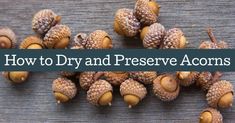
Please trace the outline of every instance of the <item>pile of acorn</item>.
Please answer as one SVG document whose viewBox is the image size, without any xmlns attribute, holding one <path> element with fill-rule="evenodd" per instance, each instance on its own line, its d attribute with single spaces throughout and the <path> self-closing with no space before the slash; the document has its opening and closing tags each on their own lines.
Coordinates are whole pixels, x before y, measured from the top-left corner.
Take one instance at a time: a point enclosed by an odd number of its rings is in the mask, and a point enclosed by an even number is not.
<svg viewBox="0 0 235 123">
<path fill-rule="evenodd" d="M 222 123 L 222 116 L 216 108 L 227 108 L 232 107 L 234 90 L 232 84 L 228 81 L 224 80 L 220 80 L 222 73 L 217 71 L 215 72 L 204 71 L 206 72 L 188 71 L 179 71 L 175 73 L 162 73 L 160 74 L 155 71 L 135 71 L 131 72 L 117 71 L 113 72 L 107 71 L 96 71 L 75 72 L 63 71 L 59 73 L 62 76 L 54 80 L 52 84 L 52 91 L 58 103 L 64 103 L 74 98 L 78 91 L 74 81 L 75 80 L 79 81 L 81 88 L 87 91 L 87 98 L 88 102 L 94 105 L 99 106 L 111 105 L 112 97 L 113 87 L 119 87 L 124 100 L 130 108 L 138 104 L 146 96 L 147 92 L 145 85 L 152 85 L 153 92 L 161 101 L 173 101 L 179 94 L 180 90 L 180 86 L 189 86 L 194 84 L 194 83 L 207 93 L 206 97 L 209 107 L 205 109 L 201 112 L 199 122 L 202 123 Z M 185 48 L 187 43 L 186 39 L 181 29 L 177 28 L 173 28 L 166 31 L 163 25 L 157 23 L 160 7 L 154 0 L 137 0 L 134 9 L 123 8 L 118 10 L 115 15 L 114 24 L 114 31 L 120 35 L 128 37 L 135 37 L 139 34 L 144 47 L 152 49 L 154 48 L 169 49 L 178 49 Z M 19 45 L 20 49 L 47 49 L 67 48 L 70 42 L 71 32 L 68 26 L 60 24 L 61 19 L 62 18 L 49 9 L 44 9 L 35 14 L 32 21 L 32 28 L 36 34 L 25 38 Z M 84 33 L 79 33 L 74 37 L 71 49 L 77 50 L 88 49 L 110 49 L 113 47 L 111 38 L 104 30 L 96 30 L 88 35 Z M 16 43 L 16 37 L 14 32 L 6 27 L 0 29 L 0 48 L 14 48 Z M 202 41 L 198 49 L 221 49 L 228 48 L 227 42 L 222 41 L 217 41 L 210 28 L 207 30 L 211 41 Z M 9 71 L 2 74 L 13 83 L 21 83 L 27 80 L 30 72 L 24 71 Z"/>
</svg>

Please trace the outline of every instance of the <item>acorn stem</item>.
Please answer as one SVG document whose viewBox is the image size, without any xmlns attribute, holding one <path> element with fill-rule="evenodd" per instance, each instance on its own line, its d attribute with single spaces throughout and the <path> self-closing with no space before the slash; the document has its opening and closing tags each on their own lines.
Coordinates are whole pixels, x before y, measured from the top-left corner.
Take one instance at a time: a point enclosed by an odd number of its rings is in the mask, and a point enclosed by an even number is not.
<svg viewBox="0 0 235 123">
<path fill-rule="evenodd" d="M 213 76 L 213 80 L 214 82 L 219 80 L 221 78 L 222 74 L 221 72 L 217 71 L 216 71 Z"/>
<path fill-rule="evenodd" d="M 57 104 L 60 104 L 61 103 L 60 100 L 57 100 Z"/>
<path fill-rule="evenodd" d="M 132 105 L 128 105 L 128 108 L 132 108 Z"/>
<path fill-rule="evenodd" d="M 212 28 L 209 27 L 207 30 L 208 35 L 210 39 L 213 43 L 217 43 L 217 41 L 212 31 Z"/>
<path fill-rule="evenodd" d="M 95 73 L 95 74 L 93 78 L 95 79 L 93 80 L 98 80 L 100 77 L 104 75 L 104 72 L 99 72 Z"/>
<path fill-rule="evenodd" d="M 4 48 L 6 46 L 4 42 L 0 42 L 2 43 L 0 44 L 1 48 Z"/>
<path fill-rule="evenodd" d="M 201 120 L 203 120 L 203 117 L 200 117 Z"/>
<path fill-rule="evenodd" d="M 110 102 L 107 104 L 110 106 L 113 104 Z"/>
<path fill-rule="evenodd" d="M 25 77 L 21 77 L 21 81 L 24 81 L 25 79 Z"/>
</svg>

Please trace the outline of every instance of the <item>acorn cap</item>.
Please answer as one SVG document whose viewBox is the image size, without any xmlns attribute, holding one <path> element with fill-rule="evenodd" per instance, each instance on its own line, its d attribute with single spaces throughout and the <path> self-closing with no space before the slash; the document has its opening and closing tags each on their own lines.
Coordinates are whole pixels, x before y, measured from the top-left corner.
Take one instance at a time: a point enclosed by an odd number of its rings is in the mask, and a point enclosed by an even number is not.
<svg viewBox="0 0 235 123">
<path fill-rule="evenodd" d="M 227 49 L 229 47 L 227 43 L 225 41 L 221 41 L 217 43 L 218 48 L 221 49 Z"/>
<path fill-rule="evenodd" d="M 60 74 L 61 76 L 66 77 L 71 77 L 77 74 L 75 73 L 77 72 L 65 71 L 61 71 Z"/>
<path fill-rule="evenodd" d="M 93 71 L 89 71 L 87 72 L 81 72 L 79 76 L 79 82 L 82 89 L 87 90 L 89 89 L 91 85 L 95 82 L 94 77 L 94 75 L 97 73 Z"/>
<path fill-rule="evenodd" d="M 52 90 L 53 92 L 57 92 L 62 94 L 66 96 L 70 99 L 71 99 L 76 96 L 77 90 L 77 88 L 75 84 L 70 80 L 69 79 L 60 77 L 60 78 L 55 79 L 53 82 L 52 86 Z"/>
<path fill-rule="evenodd" d="M 114 31 L 120 35 L 123 35 L 127 37 L 133 37 L 137 35 L 139 31 L 140 27 L 140 23 L 134 15 L 133 10 L 129 9 L 123 8 L 121 9 L 120 9 L 116 12 L 115 16 L 114 25 Z"/>
<path fill-rule="evenodd" d="M 129 95 L 134 95 L 138 97 L 139 97 L 140 101 L 141 100 L 146 96 L 147 92 L 147 90 L 144 85 L 132 79 L 129 79 L 125 80 L 122 84 L 121 82 L 120 89 L 120 93 L 122 96 Z"/>
<path fill-rule="evenodd" d="M 193 84 L 197 78 L 199 74 L 199 72 L 193 71 L 181 71 L 177 72 L 178 83 L 179 82 L 181 86 L 189 86 Z"/>
<path fill-rule="evenodd" d="M 62 43 L 59 41 L 63 40 L 61 39 L 70 38 L 71 34 L 70 28 L 68 26 L 64 25 L 57 25 L 53 27 L 47 32 L 47 33 L 44 38 L 44 41 L 43 42 L 47 48 L 57 48 L 56 46 L 58 43 Z M 66 45 L 65 43 L 65 46 L 61 47 L 58 48 L 65 48 L 68 44 L 68 41 Z"/>
<path fill-rule="evenodd" d="M 182 41 L 180 41 L 182 36 L 184 36 L 183 32 L 178 28 L 173 28 L 167 31 L 165 36 L 161 47 L 164 49 L 178 49 L 183 48 L 183 45 L 182 47 L 180 42 Z"/>
<path fill-rule="evenodd" d="M 211 107 L 205 109 L 200 113 L 199 122 L 201 123 L 202 120 L 203 122 L 203 115 L 202 117 L 203 113 L 208 112 L 210 113 L 211 117 L 211 123 L 223 123 L 223 118 L 220 112 L 217 110 L 213 108 L 209 108 Z"/>
<path fill-rule="evenodd" d="M 179 94 L 180 87 L 176 80 L 175 81 L 175 77 L 172 75 L 168 74 L 164 74 L 159 76 L 153 81 L 153 90 L 154 94 L 158 97 L 163 101 L 171 101 L 175 99 Z M 161 84 L 162 79 L 166 77 L 170 77 L 171 79 L 170 83 L 171 82 L 175 82 L 177 84 L 176 89 L 172 92 L 167 91 Z"/>
<path fill-rule="evenodd" d="M 84 49 L 84 46 L 83 46 L 79 44 L 76 44 L 69 49 L 78 49 L 79 50 Z"/>
<path fill-rule="evenodd" d="M 150 6 L 149 7 L 149 2 L 153 1 L 151 0 L 137 0 L 135 6 L 134 11 L 135 15 L 138 19 L 139 21 L 140 19 L 141 24 L 146 25 L 150 25 L 156 22 L 157 22 L 158 14 L 158 12 L 156 13 L 153 11 L 152 10 Z M 160 7 L 156 2 L 156 9 L 159 9 Z"/>
<path fill-rule="evenodd" d="M 28 49 L 29 46 L 35 44 L 41 46 L 43 48 L 44 47 L 43 42 L 39 37 L 35 36 L 29 36 L 25 38 L 21 43 L 19 47 L 21 49 Z"/>
<path fill-rule="evenodd" d="M 129 76 L 127 72 L 104 72 L 104 78 L 110 83 L 115 86 L 119 85 L 127 79 L 128 79 Z"/>
<path fill-rule="evenodd" d="M 220 80 L 222 81 L 219 81 L 213 84 L 208 91 L 208 93 L 206 95 L 208 103 L 208 105 L 214 108 L 217 108 L 218 107 L 218 103 L 221 97 L 226 94 L 228 93 L 232 93 L 232 94 L 234 93 L 233 86 L 230 82 L 225 80 Z"/>
<path fill-rule="evenodd" d="M 4 28 L 0 28 L 0 48 L 9 48 L 7 49 L 11 48 L 14 48 L 16 44 L 16 36 L 14 32 L 9 28 L 7 27 L 2 27 Z M 8 38 L 6 39 L 12 42 L 9 42 L 10 44 L 3 43 L 5 42 L 5 40 L 1 41 L 1 37 L 3 37 Z"/>
<path fill-rule="evenodd" d="M 34 15 L 34 16 L 32 20 L 32 28 L 37 34 L 42 35 L 46 34 L 47 32 L 48 31 L 49 31 L 51 27 L 55 26 L 56 24 L 60 22 L 61 18 L 61 17 L 57 15 L 50 9 L 44 9 L 39 11 Z"/>
<path fill-rule="evenodd" d="M 151 25 L 150 25 L 146 34 L 144 37 L 143 42 L 144 47 L 147 48 L 158 48 L 162 42 L 166 32 L 164 26 L 159 23 L 155 23 Z"/>
<path fill-rule="evenodd" d="M 131 71 L 133 72 L 129 72 L 130 78 L 131 78 L 141 83 L 146 84 L 152 84 L 154 79 L 157 77 L 157 72 L 153 71 Z"/>
<path fill-rule="evenodd" d="M 87 37 L 88 37 L 86 33 L 78 33 L 78 34 L 74 36 L 74 43 L 75 45 L 79 45 L 80 47 L 80 45 L 84 47 L 86 45 Z"/>
<path fill-rule="evenodd" d="M 85 47 L 87 49 L 108 49 L 112 48 L 112 43 L 111 39 L 108 34 L 109 33 L 104 32 L 106 31 L 101 30 L 97 30 L 93 32 L 88 36 Z M 104 47 L 103 45 L 105 37 L 106 38 L 110 39 L 109 40 L 109 43 L 107 47 Z"/>
<path fill-rule="evenodd" d="M 218 48 L 217 44 L 210 41 L 202 41 L 199 46 L 199 49 L 217 49 Z"/>
<path fill-rule="evenodd" d="M 111 84 L 105 80 L 98 80 L 96 81 L 92 84 L 87 92 L 87 99 L 89 102 L 90 103 L 94 105 L 98 105 L 97 106 L 99 105 L 99 101 L 100 97 L 106 93 L 107 92 L 112 92 L 113 90 Z"/>
</svg>

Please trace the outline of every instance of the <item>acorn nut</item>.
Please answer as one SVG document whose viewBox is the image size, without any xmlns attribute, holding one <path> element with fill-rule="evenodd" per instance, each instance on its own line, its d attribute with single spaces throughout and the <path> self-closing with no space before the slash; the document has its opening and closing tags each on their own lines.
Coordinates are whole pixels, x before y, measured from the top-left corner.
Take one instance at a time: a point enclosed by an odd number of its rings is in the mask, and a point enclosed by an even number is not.
<svg viewBox="0 0 235 123">
<path fill-rule="evenodd" d="M 124 101 L 127 103 L 129 108 L 130 108 L 136 105 L 145 97 L 147 93 L 147 89 L 144 86 L 144 85 L 132 79 L 129 79 L 125 80 L 122 84 L 121 82 L 120 89 L 120 94 L 124 97 Z"/>
<path fill-rule="evenodd" d="M 44 45 L 43 46 L 43 42 L 39 37 L 35 36 L 29 36 L 25 38 L 21 43 L 19 47 L 21 49 L 43 49 Z"/>
<path fill-rule="evenodd" d="M 131 71 L 133 72 L 129 72 L 130 78 L 131 78 L 141 83 L 146 84 L 152 84 L 154 79 L 157 77 L 157 72 L 153 71 Z"/>
<path fill-rule="evenodd" d="M 105 80 L 98 80 L 96 81 L 92 84 L 87 92 L 87 98 L 88 102 L 94 105 L 99 106 L 103 106 L 107 105 L 111 106 L 112 98 L 113 98 L 112 93 L 113 90 L 111 84 Z"/>
<path fill-rule="evenodd" d="M 223 123 L 223 118 L 220 112 L 217 110 L 213 108 L 209 108 L 211 107 L 205 109 L 200 113 L 199 122 L 200 123 Z"/>
<path fill-rule="evenodd" d="M 123 72 L 119 71 L 120 72 L 104 72 L 104 78 L 111 84 L 115 86 L 119 85 L 127 79 L 128 79 L 129 76 L 127 72 Z"/>
<path fill-rule="evenodd" d="M 84 72 L 81 72 L 79 76 L 76 78 L 79 78 L 79 82 L 82 89 L 87 90 L 88 90 L 93 83 L 100 78 L 103 74 L 102 72 L 88 71 Z"/>
<path fill-rule="evenodd" d="M 8 72 L 4 72 L 2 73 L 5 78 L 9 80 L 13 83 L 22 83 L 26 81 L 29 75 L 29 72 L 25 71 L 10 71 Z"/>
<path fill-rule="evenodd" d="M 16 44 L 16 36 L 14 32 L 9 28 L 7 27 L 2 27 L 4 28 L 0 28 L 0 49 L 7 49 L 14 48 Z"/>
<path fill-rule="evenodd" d="M 200 72 L 192 71 L 179 71 L 175 74 L 177 74 L 177 77 L 180 85 L 185 86 L 189 86 L 193 84 L 197 78 L 199 73 Z"/>
</svg>

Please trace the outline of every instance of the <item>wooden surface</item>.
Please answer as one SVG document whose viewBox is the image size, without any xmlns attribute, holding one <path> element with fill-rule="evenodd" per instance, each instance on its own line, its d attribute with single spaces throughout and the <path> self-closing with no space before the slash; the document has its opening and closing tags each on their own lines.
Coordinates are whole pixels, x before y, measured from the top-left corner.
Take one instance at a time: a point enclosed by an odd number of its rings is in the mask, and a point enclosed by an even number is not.
<svg viewBox="0 0 235 123">
<path fill-rule="evenodd" d="M 197 122 L 199 113 L 203 108 L 207 106 L 205 99 L 205 94 L 196 87 L 182 88 L 180 95 L 175 101 L 168 103 L 163 103 L 153 95 L 149 86 L 148 96 L 136 107 L 132 109 L 128 109 L 116 87 L 114 94 L 114 99 L 112 107 L 96 107 L 89 104 L 86 100 L 86 96 L 84 91 L 80 91 L 76 98 L 64 105 L 57 105 L 52 95 L 51 88 L 52 80 L 58 76 L 56 72 L 52 73 L 42 73 L 33 73 L 25 84 L 19 85 L 11 85 L 8 81 L 1 77 L 0 80 L 0 122 L 7 123 L 13 122 L 20 123 L 40 123 L 44 122 L 48 123 L 73 122 L 98 122 L 102 123 L 123 122 L 138 123 L 147 122 L 170 123 L 193 123 Z M 27 36 L 34 33 L 31 29 L 31 20 L 34 13 L 41 9 L 48 8 L 52 9 L 57 13 L 62 16 L 62 23 L 70 26 L 74 35 L 78 32 L 90 32 L 96 29 L 102 29 L 107 31 L 113 39 L 115 48 L 138 48 L 143 47 L 138 39 L 130 39 L 119 36 L 113 32 L 112 25 L 115 11 L 122 7 L 133 8 L 135 0 L 78 0 L 74 1 L 70 0 L 66 1 L 62 0 L 52 0 L 48 1 L 44 0 L 0 0 L 0 26 L 8 26 L 12 28 L 18 36 L 18 40 L 20 41 Z M 198 47 L 200 40 L 209 40 L 204 28 L 211 26 L 215 29 L 214 32 L 217 38 L 226 40 L 229 44 L 231 48 L 235 48 L 235 11 L 235 0 L 157 0 L 161 6 L 160 22 L 168 29 L 175 27 L 180 27 L 184 31 L 187 38 L 190 43 L 188 47 L 193 48 Z M 225 123 L 235 123 L 235 107 L 222 111 Z M 232 81 L 235 86 L 235 72 L 228 72 L 224 74 L 223 78 Z"/>
</svg>

